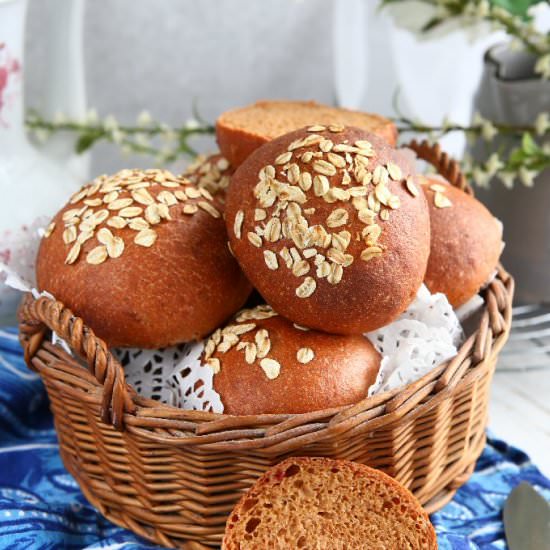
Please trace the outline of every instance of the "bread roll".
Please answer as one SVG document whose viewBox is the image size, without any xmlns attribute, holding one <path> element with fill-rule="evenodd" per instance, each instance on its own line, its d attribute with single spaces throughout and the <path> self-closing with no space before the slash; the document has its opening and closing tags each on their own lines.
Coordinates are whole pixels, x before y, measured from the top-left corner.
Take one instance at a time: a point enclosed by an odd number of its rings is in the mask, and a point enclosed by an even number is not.
<svg viewBox="0 0 550 550">
<path fill-rule="evenodd" d="M 226 414 L 241 415 L 272 413 L 288 414 L 300 413 L 352 404 L 366 397 L 369 388 L 376 379 L 380 363 L 380 356 L 369 341 L 363 336 L 349 336 L 331 335 L 298 327 L 277 314 L 267 305 L 241 311 L 236 320 L 213 334 L 206 344 L 204 361 L 215 370 L 214 388 L 219 394 Z"/>
<path fill-rule="evenodd" d="M 238 502 L 227 522 L 221 550 L 255 550 L 259 549 L 282 550 L 296 549 L 351 550 L 438 550 L 436 534 L 427 514 L 415 497 L 395 480 L 380 471 L 354 462 L 316 457 L 291 457 L 268 470 Z"/>
<path fill-rule="evenodd" d="M 231 175 L 234 171 L 227 160 L 219 153 L 206 156 L 201 155 L 191 164 L 187 167 L 182 176 L 199 188 L 204 188 L 214 197 L 224 203 L 225 199 L 225 192 L 229 184 Z"/>
<path fill-rule="evenodd" d="M 164 170 L 123 170 L 112 176 L 102 176 L 75 193 L 68 203 L 54 218 L 40 245 L 36 266 L 38 287 L 51 293 L 69 307 L 111 346 L 158 348 L 203 337 L 222 323 L 243 305 L 251 290 L 251 286 L 228 250 L 224 222 L 209 193 Z"/>
<path fill-rule="evenodd" d="M 327 106 L 311 101 L 260 101 L 255 104 L 225 112 L 216 121 L 216 133 L 219 146 L 223 154 L 236 169 L 256 148 L 275 138 L 303 127 L 316 124 L 356 126 L 382 137 L 391 145 L 395 145 L 397 140 L 397 131 L 393 122 L 378 115 Z"/>
<path fill-rule="evenodd" d="M 433 292 L 443 292 L 454 307 L 459 307 L 473 297 L 488 280 L 496 268 L 503 247 L 502 238 L 502 225 L 486 208 L 483 204 L 470 195 L 440 179 L 420 177 L 420 181 L 428 200 L 431 224 L 431 249 L 425 279 L 426 286 Z"/>
<path fill-rule="evenodd" d="M 282 136 L 258 148 L 235 172 L 227 193 L 226 219 L 232 250 L 248 277 L 269 304 L 280 314 L 299 324 L 312 328 L 338 334 L 355 334 L 367 332 L 388 324 L 404 311 L 414 298 L 424 278 L 429 252 L 429 215 L 425 197 L 412 181 L 402 163 L 400 154 L 380 138 L 357 128 L 329 128 L 314 126 Z"/>
</svg>

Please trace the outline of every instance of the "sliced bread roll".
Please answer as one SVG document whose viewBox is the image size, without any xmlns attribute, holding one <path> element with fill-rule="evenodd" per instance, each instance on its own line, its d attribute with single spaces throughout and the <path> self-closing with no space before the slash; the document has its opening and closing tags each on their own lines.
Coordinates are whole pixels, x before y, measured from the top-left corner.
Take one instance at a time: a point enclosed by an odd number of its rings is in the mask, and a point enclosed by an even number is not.
<svg viewBox="0 0 550 550">
<path fill-rule="evenodd" d="M 235 169 L 256 149 L 263 144 L 275 138 L 303 127 L 318 124 L 341 126 L 354 126 L 370 132 L 385 139 L 390 145 L 396 145 L 397 131 L 393 122 L 378 115 L 327 106 L 311 101 L 260 101 L 252 105 L 227 111 L 220 116 L 216 123 L 216 135 L 221 152 Z"/>
<path fill-rule="evenodd" d="M 337 549 L 358 550 L 437 549 L 436 535 L 427 514 L 413 495 L 396 481 L 382 472 L 354 462 L 324 458 L 303 458 L 288 458 L 264 474 L 236 505 L 227 522 L 222 550 L 292 549 L 327 550 Z"/>
</svg>

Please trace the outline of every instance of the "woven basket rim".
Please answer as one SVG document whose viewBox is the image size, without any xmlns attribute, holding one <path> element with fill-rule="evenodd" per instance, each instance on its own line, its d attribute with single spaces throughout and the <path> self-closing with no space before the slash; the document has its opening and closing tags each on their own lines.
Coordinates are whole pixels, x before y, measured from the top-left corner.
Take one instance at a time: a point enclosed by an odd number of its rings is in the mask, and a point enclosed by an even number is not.
<svg viewBox="0 0 550 550">
<path fill-rule="evenodd" d="M 30 366 L 41 361 L 40 354 L 56 355 L 60 362 L 74 362 L 70 355 L 44 341 L 50 331 L 55 331 L 87 365 L 103 392 L 101 416 L 104 421 L 112 424 L 119 429 L 125 428 L 154 440 L 171 441 L 179 440 L 183 443 L 211 445 L 213 449 L 221 442 L 250 442 L 253 446 L 263 446 L 259 440 L 268 435 L 273 441 L 284 432 L 293 436 L 318 441 L 320 430 L 329 433 L 352 429 L 360 422 L 379 422 L 383 425 L 395 422 L 415 406 L 432 407 L 438 395 L 468 382 L 486 355 L 498 352 L 505 340 L 511 324 L 511 307 L 514 283 L 512 278 L 499 264 L 496 277 L 485 290 L 486 299 L 478 328 L 460 347 L 455 357 L 433 369 L 417 380 L 403 387 L 365 398 L 354 404 L 299 414 L 230 415 L 212 412 L 187 410 L 142 397 L 125 381 L 123 368 L 104 343 L 85 323 L 60 302 L 47 297 L 33 298 L 30 294 L 25 297 L 20 308 L 20 338 L 25 351 L 25 359 Z M 413 142 L 407 145 L 421 158 L 432 164 L 452 184 L 466 191 L 472 193 L 456 162 L 449 157 L 437 145 Z M 162 430 L 163 434 L 140 426 L 146 418 L 151 419 L 151 425 Z"/>
</svg>

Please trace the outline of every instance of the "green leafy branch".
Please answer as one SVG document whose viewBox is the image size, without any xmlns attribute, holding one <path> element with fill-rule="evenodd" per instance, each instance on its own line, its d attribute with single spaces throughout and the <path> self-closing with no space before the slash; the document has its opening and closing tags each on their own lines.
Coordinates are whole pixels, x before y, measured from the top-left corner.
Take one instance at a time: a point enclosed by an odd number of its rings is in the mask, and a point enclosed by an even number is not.
<svg viewBox="0 0 550 550">
<path fill-rule="evenodd" d="M 52 134 L 62 132 L 76 133 L 75 152 L 80 153 L 87 151 L 99 142 L 104 141 L 118 145 L 126 153 L 142 154 L 153 156 L 159 164 L 173 162 L 183 156 L 194 158 L 197 153 L 190 143 L 193 138 L 202 135 L 213 135 L 214 127 L 197 118 L 192 119 L 180 127 L 172 128 L 164 123 L 154 121 L 147 111 L 142 112 L 138 117 L 135 125 L 121 125 L 111 114 L 101 121 L 93 109 L 83 121 L 67 120 L 63 115 L 59 115 L 53 120 L 46 120 L 42 118 L 34 111 L 28 114 L 26 121 L 27 127 L 39 142 L 44 142 Z"/>
</svg>

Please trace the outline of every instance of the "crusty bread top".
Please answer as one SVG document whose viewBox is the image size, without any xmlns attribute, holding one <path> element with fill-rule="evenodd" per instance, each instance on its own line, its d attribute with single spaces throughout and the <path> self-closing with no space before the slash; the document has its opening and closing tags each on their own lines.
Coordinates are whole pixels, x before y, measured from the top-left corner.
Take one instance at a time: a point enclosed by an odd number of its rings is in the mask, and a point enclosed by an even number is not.
<svg viewBox="0 0 550 550">
<path fill-rule="evenodd" d="M 481 202 L 445 181 L 445 180 L 433 177 L 417 177 L 428 200 L 431 228 L 431 239 L 430 256 L 424 281 L 431 292 L 443 292 L 454 307 L 459 307 L 473 297 L 488 280 L 496 268 L 502 249 L 502 225 L 487 209 Z"/>
<path fill-rule="evenodd" d="M 270 413 L 275 414 L 296 414 L 353 404 L 366 397 L 369 388 L 375 381 L 380 366 L 380 355 L 363 335 L 346 336 L 334 335 L 306 329 L 293 324 L 277 314 L 267 305 L 241 311 L 233 322 L 216 331 L 206 343 L 204 359 L 215 371 L 214 388 L 220 395 L 226 414 L 242 415 Z"/>
<path fill-rule="evenodd" d="M 303 457 L 287 459 L 264 474 L 236 505 L 227 522 L 221 550 L 257 550 L 261 549 L 280 550 L 300 549 L 305 550 L 437 550 L 437 544 L 435 531 L 426 513 L 414 496 L 396 481 L 380 471 L 350 461 Z"/>
<path fill-rule="evenodd" d="M 55 216 L 40 244 L 36 267 L 38 288 L 51 293 L 85 321 L 93 330 L 111 346 L 158 348 L 204 337 L 237 311 L 243 304 L 250 291 L 250 285 L 227 249 L 227 235 L 219 207 L 205 189 L 199 189 L 186 180 L 163 170 L 123 170 L 111 176 L 101 176 L 74 194 L 67 205 Z"/>
<path fill-rule="evenodd" d="M 295 322 L 315 329 L 338 334 L 360 334 L 386 325 L 404 311 L 414 298 L 423 280 L 429 252 L 429 215 L 424 195 L 413 183 L 400 153 L 378 137 L 358 128 L 315 125 L 282 136 L 265 144 L 248 157 L 232 176 L 226 199 L 226 222 L 232 250 L 249 279 L 271 306 L 280 314 Z"/>
<path fill-rule="evenodd" d="M 397 138 L 396 128 L 392 121 L 379 115 L 328 106 L 311 101 L 259 101 L 252 105 L 227 111 L 220 116 L 216 123 L 216 131 L 221 151 L 230 161 L 234 167 L 238 167 L 251 152 L 264 143 L 285 134 L 303 127 L 315 124 L 356 126 L 384 138 L 390 145 L 395 145 Z"/>
</svg>

